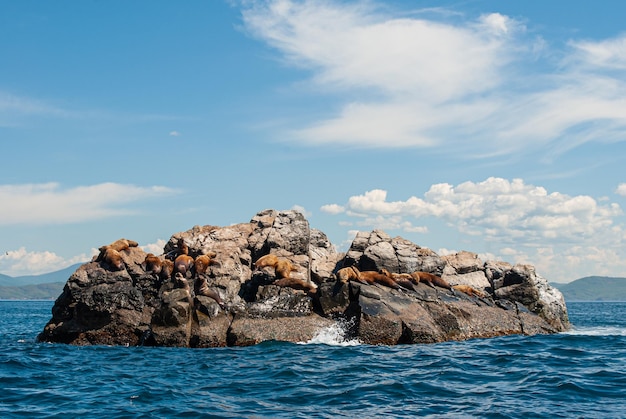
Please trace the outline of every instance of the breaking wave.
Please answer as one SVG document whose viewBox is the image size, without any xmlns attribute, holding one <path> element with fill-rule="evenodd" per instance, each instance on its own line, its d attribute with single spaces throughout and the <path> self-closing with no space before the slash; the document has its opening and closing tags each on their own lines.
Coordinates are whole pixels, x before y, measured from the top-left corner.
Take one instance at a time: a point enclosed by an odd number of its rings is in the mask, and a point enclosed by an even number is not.
<svg viewBox="0 0 626 419">
<path fill-rule="evenodd" d="M 355 346 L 363 344 L 358 339 L 350 338 L 349 333 L 350 328 L 353 326 L 353 322 L 344 320 L 338 320 L 332 325 L 322 329 L 311 339 L 303 344 L 321 344 L 333 346 Z"/>
</svg>

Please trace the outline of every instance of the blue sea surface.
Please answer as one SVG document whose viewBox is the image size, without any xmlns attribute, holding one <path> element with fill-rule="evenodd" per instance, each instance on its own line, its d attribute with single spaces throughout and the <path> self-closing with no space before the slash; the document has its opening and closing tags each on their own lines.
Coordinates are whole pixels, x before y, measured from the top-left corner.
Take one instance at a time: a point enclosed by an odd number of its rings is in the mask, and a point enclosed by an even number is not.
<svg viewBox="0 0 626 419">
<path fill-rule="evenodd" d="M 435 344 L 389 346 L 372 346 L 344 340 L 339 327 L 327 329 L 312 341 L 300 344 L 270 342 L 251 347 L 205 349 L 101 346 L 79 347 L 61 344 L 37 343 L 36 337 L 51 316 L 52 301 L 0 301 L 0 418 L 33 417 L 196 418 L 379 418 L 422 417 L 445 418 L 473 417 L 488 418 L 626 418 L 626 303 L 573 302 L 567 304 L 573 330 L 555 335 L 512 336 Z"/>
</svg>

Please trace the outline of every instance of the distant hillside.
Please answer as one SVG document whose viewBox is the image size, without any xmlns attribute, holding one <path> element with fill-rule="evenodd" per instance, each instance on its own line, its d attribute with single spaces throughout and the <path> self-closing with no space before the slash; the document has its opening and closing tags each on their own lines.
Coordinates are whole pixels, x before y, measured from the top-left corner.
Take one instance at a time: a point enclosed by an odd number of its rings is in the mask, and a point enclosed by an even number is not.
<svg viewBox="0 0 626 419">
<path fill-rule="evenodd" d="M 551 285 L 561 291 L 566 301 L 626 301 L 626 278 L 616 277 L 609 277 L 591 276 L 582 278 L 566 284 L 560 284 L 552 283 Z"/>
<path fill-rule="evenodd" d="M 75 264 L 59 271 L 38 275 L 33 275 L 14 277 L 6 275 L 0 274 L 0 299 L 18 300 L 25 299 L 34 299 L 55 300 L 61 293 L 65 284 L 69 278 L 81 264 Z"/>
<path fill-rule="evenodd" d="M 7 300 L 32 300 L 36 299 L 47 300 L 55 300 L 62 292 L 65 282 L 52 283 L 31 285 L 26 285 L 17 287 L 13 286 L 0 286 L 0 299 Z"/>
<path fill-rule="evenodd" d="M 4 286 L 17 287 L 27 285 L 62 282 L 65 283 L 81 264 L 79 263 L 68 267 L 58 271 L 37 275 L 32 275 L 13 277 L 6 275 L 0 274 L 0 287 Z"/>
</svg>

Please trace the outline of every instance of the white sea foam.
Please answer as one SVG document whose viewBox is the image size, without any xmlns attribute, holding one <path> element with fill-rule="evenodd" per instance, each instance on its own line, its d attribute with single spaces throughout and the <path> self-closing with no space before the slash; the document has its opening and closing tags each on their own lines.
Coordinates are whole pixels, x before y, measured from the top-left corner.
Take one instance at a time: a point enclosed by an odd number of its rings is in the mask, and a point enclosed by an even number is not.
<svg viewBox="0 0 626 419">
<path fill-rule="evenodd" d="M 575 327 L 570 330 L 562 333 L 566 334 L 573 335 L 598 336 L 626 336 L 626 328 L 622 327 L 606 326 L 596 326 L 594 327 Z"/>
<path fill-rule="evenodd" d="M 301 343 L 304 344 L 322 344 L 334 346 L 355 346 L 363 344 L 357 339 L 349 339 L 346 337 L 349 326 L 345 321 L 337 321 L 336 323 L 320 330 L 313 338 L 306 342 Z"/>
</svg>

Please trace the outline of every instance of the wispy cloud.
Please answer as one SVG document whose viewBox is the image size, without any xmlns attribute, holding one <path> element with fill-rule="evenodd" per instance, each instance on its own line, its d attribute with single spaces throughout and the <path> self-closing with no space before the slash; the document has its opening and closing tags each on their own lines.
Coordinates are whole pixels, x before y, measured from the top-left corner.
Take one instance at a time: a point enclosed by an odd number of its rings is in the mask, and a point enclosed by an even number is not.
<svg viewBox="0 0 626 419">
<path fill-rule="evenodd" d="M 312 74 L 311 82 L 339 96 L 340 110 L 334 115 L 292 129 L 292 138 L 314 144 L 346 144 L 363 147 L 445 147 L 449 152 L 458 151 L 470 156 L 503 154 L 549 146 L 555 154 L 587 142 L 623 139 L 626 132 L 626 91 L 624 37 L 595 42 L 574 40 L 563 46 L 550 45 L 541 38 L 530 36 L 521 22 L 498 13 L 470 17 L 451 13 L 431 13 L 410 17 L 395 15 L 372 2 L 361 2 L 268 0 L 248 2 L 243 14 L 245 27 L 252 35 L 274 47 L 288 64 L 310 70 Z M 341 92 L 349 92 L 348 99 L 340 99 Z M 565 57 L 555 62 L 554 56 Z"/>
<path fill-rule="evenodd" d="M 123 121 L 121 122 L 136 121 L 142 122 L 149 121 L 176 121 L 194 119 L 187 116 L 182 117 L 174 115 L 157 114 L 137 112 L 127 113 L 100 109 L 96 107 L 89 109 L 74 109 L 66 104 L 56 103 L 63 101 L 58 101 L 22 96 L 0 90 L 0 127 L 13 127 L 23 125 L 28 121 L 39 118 L 69 119 L 82 120 Z M 177 136 L 181 133 L 171 130 L 170 135 Z"/>
<path fill-rule="evenodd" d="M 170 195 L 177 192 L 172 189 L 160 186 L 143 187 L 131 185 L 108 183 L 64 189 L 57 183 L 39 184 L 0 185 L 0 199 L 3 203 L 0 207 L 0 225 L 23 224 L 33 224 L 38 225 L 45 224 L 76 223 L 116 216 L 132 214 L 134 210 L 123 206 L 141 201 Z"/>
</svg>

